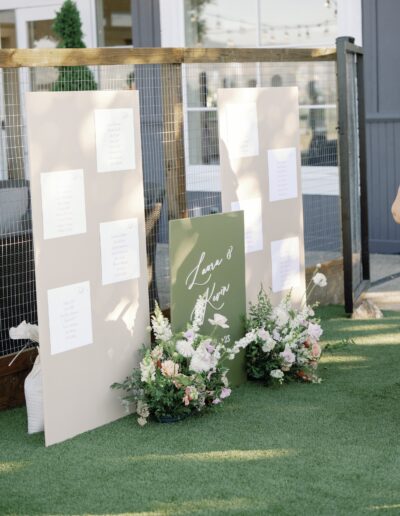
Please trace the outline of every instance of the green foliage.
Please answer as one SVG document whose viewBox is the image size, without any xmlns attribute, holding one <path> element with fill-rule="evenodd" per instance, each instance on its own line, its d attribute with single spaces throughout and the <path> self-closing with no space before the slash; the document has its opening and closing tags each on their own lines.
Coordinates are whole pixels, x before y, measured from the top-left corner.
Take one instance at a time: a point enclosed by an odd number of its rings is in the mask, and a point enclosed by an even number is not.
<svg viewBox="0 0 400 516">
<path fill-rule="evenodd" d="M 71 0 L 66 0 L 57 14 L 53 25 L 53 29 L 59 40 L 58 48 L 84 48 L 82 25 L 79 11 L 75 3 Z M 59 67 L 59 76 L 53 87 L 53 91 L 72 91 L 95 90 L 98 88 L 92 72 L 85 66 L 74 66 L 72 67 Z"/>
</svg>

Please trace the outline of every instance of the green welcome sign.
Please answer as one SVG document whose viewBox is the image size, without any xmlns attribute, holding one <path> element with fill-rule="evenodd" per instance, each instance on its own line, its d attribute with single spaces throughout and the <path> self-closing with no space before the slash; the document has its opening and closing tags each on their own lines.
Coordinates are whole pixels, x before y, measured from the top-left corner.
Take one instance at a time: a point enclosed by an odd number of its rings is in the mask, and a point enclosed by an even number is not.
<svg viewBox="0 0 400 516">
<path fill-rule="evenodd" d="M 197 299 L 201 294 L 206 300 L 206 310 L 200 332 L 206 335 L 211 333 L 215 327 L 207 321 L 217 313 L 224 315 L 228 320 L 229 329 L 217 328 L 215 335 L 220 338 L 229 346 L 244 335 L 244 317 L 246 313 L 244 235 L 244 220 L 242 211 L 194 218 L 170 221 L 169 229 L 170 233 L 171 301 L 171 318 L 173 330 L 178 331 L 186 330 L 187 322 L 191 321 Z M 227 365 L 230 369 L 230 379 L 235 385 L 245 380 L 244 361 L 244 352 Z"/>
</svg>

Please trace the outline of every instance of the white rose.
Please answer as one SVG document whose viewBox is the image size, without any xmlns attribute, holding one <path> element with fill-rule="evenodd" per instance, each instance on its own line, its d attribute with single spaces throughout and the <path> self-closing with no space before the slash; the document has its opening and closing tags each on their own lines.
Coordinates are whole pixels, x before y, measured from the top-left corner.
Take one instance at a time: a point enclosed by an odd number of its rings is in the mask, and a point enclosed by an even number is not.
<svg viewBox="0 0 400 516">
<path fill-rule="evenodd" d="M 217 365 L 218 359 L 208 352 L 204 343 L 201 343 L 194 353 L 191 359 L 190 366 L 191 370 L 198 373 L 203 372 L 207 372 L 214 368 Z"/>
<path fill-rule="evenodd" d="M 277 370 L 273 370 L 270 372 L 270 376 L 276 379 L 282 379 L 284 376 L 284 372 L 279 369 L 275 369 Z"/>
</svg>

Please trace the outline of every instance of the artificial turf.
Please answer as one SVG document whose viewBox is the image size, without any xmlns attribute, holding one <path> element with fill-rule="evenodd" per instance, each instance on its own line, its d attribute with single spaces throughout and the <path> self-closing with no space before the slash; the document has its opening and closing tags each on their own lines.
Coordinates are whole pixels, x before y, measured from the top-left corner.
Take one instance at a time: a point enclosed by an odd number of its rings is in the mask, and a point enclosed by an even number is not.
<svg viewBox="0 0 400 516">
<path fill-rule="evenodd" d="M 141 428 L 131 416 L 58 445 L 45 449 L 43 434 L 27 436 L 25 409 L 0 412 L 0 515 L 139 515 L 143 516 L 196 514 L 285 515 L 400 514 L 400 313 L 386 313 L 382 320 L 354 321 L 345 318 L 342 307 L 322 308 L 325 351 L 320 365 L 321 385 L 293 384 L 279 388 L 267 388 L 249 383 L 235 390 L 223 407 L 211 413 L 169 425 L 153 423 Z"/>
</svg>

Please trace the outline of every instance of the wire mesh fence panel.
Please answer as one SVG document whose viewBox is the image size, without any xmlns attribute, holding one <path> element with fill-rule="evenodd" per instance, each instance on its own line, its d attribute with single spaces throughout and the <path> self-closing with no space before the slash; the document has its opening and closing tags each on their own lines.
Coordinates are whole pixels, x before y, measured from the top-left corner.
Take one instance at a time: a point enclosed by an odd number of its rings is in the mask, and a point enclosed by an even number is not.
<svg viewBox="0 0 400 516">
<path fill-rule="evenodd" d="M 295 86 L 299 87 L 301 145 L 306 257 L 307 266 L 341 255 L 340 197 L 337 158 L 337 124 L 335 62 L 234 62 L 214 64 L 119 64 L 114 65 L 5 69 L 0 70 L 1 103 L 0 176 L 0 355 L 5 355 L 19 350 L 26 343 L 9 340 L 8 329 L 24 320 L 37 323 L 32 229 L 30 205 L 28 151 L 26 141 L 25 108 L 25 93 L 29 91 L 108 90 L 137 89 L 140 93 L 141 126 L 150 307 L 157 301 L 163 309 L 169 307 L 168 221 L 175 218 L 200 216 L 221 211 L 221 194 L 220 190 L 217 97 L 218 88 L 270 86 Z"/>
</svg>

